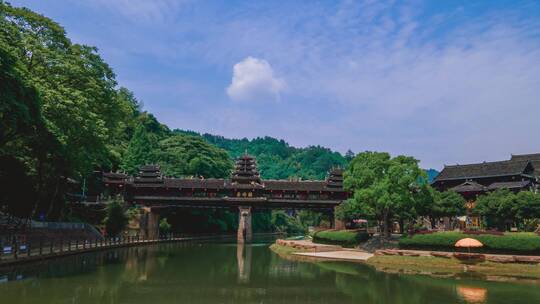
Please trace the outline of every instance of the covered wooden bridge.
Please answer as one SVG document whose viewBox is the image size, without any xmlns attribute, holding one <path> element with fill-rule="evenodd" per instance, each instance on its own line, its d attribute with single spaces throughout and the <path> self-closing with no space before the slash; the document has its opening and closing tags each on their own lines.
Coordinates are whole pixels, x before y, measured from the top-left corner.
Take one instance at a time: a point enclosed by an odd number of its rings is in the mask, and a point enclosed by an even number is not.
<svg viewBox="0 0 540 304">
<path fill-rule="evenodd" d="M 169 209 L 181 207 L 190 208 L 238 208 L 239 215 L 238 242 L 250 242 L 252 237 L 251 226 L 251 215 L 254 209 L 308 209 L 324 211 L 333 213 L 334 208 L 348 197 L 348 192 L 343 189 L 343 169 L 334 169 L 330 171 L 326 180 L 322 181 L 280 180 L 262 180 L 257 169 L 256 160 L 251 156 L 245 154 L 236 161 L 236 166 L 229 179 L 179 178 L 170 178 L 162 176 L 159 165 L 143 165 L 136 176 L 132 177 L 119 173 L 103 173 L 103 181 L 111 193 L 123 194 L 126 201 L 132 204 L 142 206 L 146 211 L 143 222 L 145 233 L 148 237 L 156 237 L 158 232 L 159 215 Z M 338 222 L 333 225 L 341 226 Z"/>
</svg>

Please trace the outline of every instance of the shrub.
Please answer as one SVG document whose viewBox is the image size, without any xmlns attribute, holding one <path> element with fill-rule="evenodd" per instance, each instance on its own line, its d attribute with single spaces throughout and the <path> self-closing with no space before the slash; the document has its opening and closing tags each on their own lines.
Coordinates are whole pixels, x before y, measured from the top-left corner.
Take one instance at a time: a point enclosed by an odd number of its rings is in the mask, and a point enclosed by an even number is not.
<svg viewBox="0 0 540 304">
<path fill-rule="evenodd" d="M 369 234 L 365 232 L 353 230 L 323 230 L 316 232 L 313 236 L 313 242 L 317 243 L 330 244 L 340 245 L 346 247 L 353 247 L 356 245 L 369 239 Z"/>
<path fill-rule="evenodd" d="M 159 231 L 163 236 L 171 231 L 171 225 L 168 221 L 167 218 L 164 218 L 160 220 L 159 225 Z"/>
<path fill-rule="evenodd" d="M 507 233 L 503 235 L 482 234 L 474 235 L 457 232 L 437 232 L 439 233 L 416 235 L 400 239 L 399 244 L 401 248 L 412 248 L 432 250 L 440 250 L 453 251 L 457 250 L 454 246 L 459 239 L 470 237 L 478 240 L 485 246 L 481 248 L 471 248 L 471 251 L 488 252 L 523 253 L 531 254 L 532 253 L 540 253 L 540 237 L 532 233 Z"/>
<path fill-rule="evenodd" d="M 104 220 L 105 228 L 108 236 L 116 236 L 127 226 L 129 219 L 125 212 L 121 202 L 117 201 L 114 201 L 107 205 L 106 210 L 106 216 Z"/>
</svg>

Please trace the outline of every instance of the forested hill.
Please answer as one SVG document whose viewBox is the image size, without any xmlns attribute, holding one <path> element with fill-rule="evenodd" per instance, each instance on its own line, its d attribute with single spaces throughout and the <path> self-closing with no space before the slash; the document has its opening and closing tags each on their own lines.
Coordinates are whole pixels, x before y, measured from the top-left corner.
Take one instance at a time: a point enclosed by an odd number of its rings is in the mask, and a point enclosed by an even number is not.
<svg viewBox="0 0 540 304">
<path fill-rule="evenodd" d="M 207 142 L 227 151 L 233 160 L 246 152 L 256 157 L 262 178 L 267 179 L 280 179 L 295 178 L 319 180 L 325 178 L 329 170 L 334 167 L 340 167 L 345 168 L 354 155 L 349 151 L 345 156 L 328 148 L 317 146 L 311 146 L 304 148 L 298 148 L 290 146 L 287 142 L 271 137 L 260 137 L 252 139 L 230 139 L 220 136 L 209 134 L 201 134 L 192 131 L 174 130 L 173 133 L 188 135 L 204 138 Z"/>
</svg>

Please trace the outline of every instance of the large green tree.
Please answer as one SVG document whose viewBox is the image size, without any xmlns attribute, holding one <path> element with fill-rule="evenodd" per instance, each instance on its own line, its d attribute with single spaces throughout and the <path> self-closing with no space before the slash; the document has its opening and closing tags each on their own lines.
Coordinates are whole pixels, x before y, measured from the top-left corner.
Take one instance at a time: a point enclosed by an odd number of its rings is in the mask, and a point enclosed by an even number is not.
<svg viewBox="0 0 540 304">
<path fill-rule="evenodd" d="M 148 133 L 143 125 L 139 124 L 135 130 L 134 134 L 130 141 L 123 158 L 121 167 L 127 172 L 133 174 L 137 172 L 139 166 L 156 163 L 156 159 L 157 139 L 154 134 Z"/>
<path fill-rule="evenodd" d="M 373 217 L 380 221 L 382 231 L 384 236 L 389 236 L 390 230 L 390 220 L 401 214 L 414 212 L 415 200 L 418 192 L 419 182 L 424 173 L 418 166 L 418 160 L 407 156 L 399 156 L 392 158 L 388 153 L 370 152 L 363 152 L 354 157 L 345 173 L 344 187 L 353 192 L 353 197 L 345 203 L 351 211 Z"/>
<path fill-rule="evenodd" d="M 113 72 L 98 54 L 96 48 L 72 43 L 67 37 L 63 28 L 51 20 L 27 9 L 13 7 L 4 1 L 0 1 L 0 59 L 2 67 L 0 115 L 1 123 L 0 153 L 4 156 L 13 158 L 22 165 L 32 182 L 36 197 L 33 210 L 33 215 L 44 214 L 51 218 L 60 216 L 70 183 L 68 177 L 79 178 L 89 175 L 95 168 L 111 166 L 113 140 L 118 131 L 119 123 L 125 116 L 125 101 L 118 96 Z"/>
<path fill-rule="evenodd" d="M 169 176 L 181 177 L 184 176 L 201 176 L 207 178 L 219 178 L 228 177 L 232 171 L 233 164 L 227 152 L 208 143 L 200 137 L 179 134 L 167 138 L 160 141 L 155 156 L 155 162 L 160 164 L 164 173 Z"/>
</svg>

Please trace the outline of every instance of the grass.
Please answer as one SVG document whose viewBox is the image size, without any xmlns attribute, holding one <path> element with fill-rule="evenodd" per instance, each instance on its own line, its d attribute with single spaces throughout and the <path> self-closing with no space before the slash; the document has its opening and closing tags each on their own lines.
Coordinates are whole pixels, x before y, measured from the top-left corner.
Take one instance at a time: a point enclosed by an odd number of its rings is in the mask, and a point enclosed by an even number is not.
<svg viewBox="0 0 540 304">
<path fill-rule="evenodd" d="M 313 242 L 316 243 L 327 244 L 340 245 L 346 247 L 353 247 L 366 240 L 370 237 L 367 233 L 353 230 L 323 230 L 316 232 L 313 236 Z"/>
<path fill-rule="evenodd" d="M 295 252 L 303 252 L 303 250 L 286 246 L 275 244 L 275 243 L 270 246 L 270 249 L 279 255 L 290 255 Z"/>
<path fill-rule="evenodd" d="M 455 250 L 454 244 L 460 239 L 470 237 L 478 240 L 485 246 L 479 249 L 471 249 L 471 251 L 482 252 L 512 253 L 529 254 L 540 254 L 540 237 L 532 233 L 506 233 L 502 236 L 490 235 L 469 235 L 458 232 L 438 232 L 430 234 L 418 234 L 411 237 L 405 237 L 399 240 L 399 246 L 402 248 L 412 248 L 432 250 Z"/>
<path fill-rule="evenodd" d="M 464 272 L 464 265 L 458 259 L 453 259 L 434 257 L 418 257 L 396 256 L 375 256 L 367 260 L 367 264 L 374 266 L 378 270 L 389 272 L 423 273 L 436 274 L 458 274 Z M 467 272 L 475 273 L 486 276 L 492 276 L 528 278 L 540 279 L 540 265 L 509 263 L 482 262 L 474 265 L 467 265 Z"/>
</svg>

